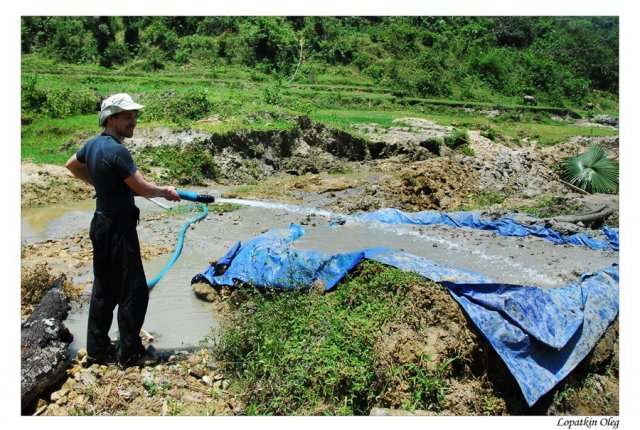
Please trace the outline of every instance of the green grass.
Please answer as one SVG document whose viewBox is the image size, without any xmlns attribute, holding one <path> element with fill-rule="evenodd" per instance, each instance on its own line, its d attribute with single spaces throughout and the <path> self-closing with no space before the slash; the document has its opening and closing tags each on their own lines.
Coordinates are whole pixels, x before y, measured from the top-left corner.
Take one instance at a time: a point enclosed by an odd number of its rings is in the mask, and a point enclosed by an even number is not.
<svg viewBox="0 0 640 430">
<path fill-rule="evenodd" d="M 298 291 L 261 293 L 254 289 L 243 289 L 244 301 L 231 321 L 225 324 L 219 344 L 214 351 L 229 373 L 237 375 L 246 394 L 247 413 L 262 415 L 308 415 L 321 414 L 336 415 L 367 414 L 373 406 L 379 405 L 385 390 L 406 384 L 409 394 L 403 407 L 407 409 L 426 409 L 439 410 L 446 386 L 443 376 L 453 360 L 428 365 L 432 358 L 422 355 L 417 361 L 390 364 L 381 358 L 378 341 L 384 325 L 402 322 L 408 315 L 411 299 L 402 290 L 412 284 L 418 284 L 425 288 L 436 288 L 433 284 L 422 277 L 372 263 L 365 263 L 360 273 L 339 285 L 334 292 L 322 296 Z"/>
<path fill-rule="evenodd" d="M 548 218 L 560 215 L 570 215 L 578 213 L 581 207 L 579 203 L 568 204 L 568 198 L 563 196 L 548 196 L 542 198 L 532 205 L 523 206 L 516 208 L 519 211 L 542 218 Z"/>
<path fill-rule="evenodd" d="M 369 123 L 376 124 L 381 127 L 387 128 L 397 124 L 392 123 L 395 119 L 404 117 L 410 115 L 410 112 L 370 110 L 348 110 L 326 109 L 320 109 L 314 112 L 309 116 L 312 120 L 330 125 L 334 127 L 349 130 L 352 124 L 365 123 Z"/>
<path fill-rule="evenodd" d="M 569 125 L 557 124 L 523 123 L 515 123 L 513 124 L 496 124 L 495 127 L 499 132 L 515 140 L 518 140 L 526 137 L 536 140 L 542 146 L 549 146 L 564 142 L 573 137 L 578 136 L 613 136 L 619 134 L 618 130 L 602 127 L 582 127 Z"/>
<path fill-rule="evenodd" d="M 82 115 L 68 118 L 48 119 L 40 118 L 32 124 L 22 126 L 21 134 L 22 146 L 22 160 L 28 160 L 35 163 L 64 164 L 72 154 L 74 154 L 82 143 L 89 138 L 92 132 L 96 134 L 102 132 L 97 124 L 97 115 Z"/>
<path fill-rule="evenodd" d="M 471 194 L 467 196 L 465 203 L 461 206 L 460 210 L 465 211 L 469 211 L 481 209 L 486 209 L 495 204 L 501 204 L 505 199 L 504 195 L 494 190 L 489 190 L 476 194 Z"/>
<path fill-rule="evenodd" d="M 372 123 L 382 128 L 392 127 L 394 119 L 410 116 L 432 120 L 440 125 L 472 130 L 491 130 L 496 135 L 516 143 L 526 138 L 538 141 L 540 145 L 551 145 L 563 142 L 574 136 L 615 136 L 619 131 L 600 127 L 579 127 L 551 121 L 549 107 L 533 107 L 525 109 L 505 99 L 486 102 L 457 100 L 402 98 L 391 95 L 388 88 L 377 86 L 367 77 L 348 67 L 329 68 L 317 76 L 314 83 L 296 83 L 280 86 L 269 76 L 253 73 L 247 68 L 199 63 L 183 68 L 174 65 L 153 73 L 143 73 L 125 68 L 110 70 L 97 66 L 60 64 L 34 55 L 24 55 L 22 59 L 22 82 L 30 82 L 34 77 L 37 89 L 62 93 L 68 89 L 79 92 L 97 91 L 103 95 L 118 92 L 128 92 L 147 107 L 140 118 L 139 127 L 197 128 L 214 133 L 224 134 L 238 130 L 259 131 L 294 130 L 296 115 L 308 115 L 315 121 L 358 134 L 351 125 L 358 123 Z M 27 111 L 22 131 L 22 158 L 39 163 L 62 164 L 74 152 L 73 143 L 98 131 L 95 115 L 82 115 L 52 120 L 41 114 Z M 489 118 L 479 112 L 463 111 L 461 105 L 477 109 L 502 108 L 504 113 L 495 118 Z M 596 101 L 614 113 L 617 105 L 609 99 L 601 98 Z M 196 122 L 209 116 L 218 117 L 218 122 Z M 201 102 L 200 110 L 192 109 L 194 100 Z"/>
</svg>

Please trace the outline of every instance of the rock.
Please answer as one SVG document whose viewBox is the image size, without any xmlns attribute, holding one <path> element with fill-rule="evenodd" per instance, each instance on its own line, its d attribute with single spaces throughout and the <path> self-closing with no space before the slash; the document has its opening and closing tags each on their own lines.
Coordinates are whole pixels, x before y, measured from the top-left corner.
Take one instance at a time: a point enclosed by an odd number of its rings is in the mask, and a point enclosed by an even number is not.
<svg viewBox="0 0 640 430">
<path fill-rule="evenodd" d="M 187 393 L 184 393 L 181 399 L 181 402 L 190 404 L 197 403 L 200 401 L 198 394 L 190 392 L 185 392 Z"/>
<path fill-rule="evenodd" d="M 186 361 L 189 366 L 194 366 L 201 363 L 202 361 L 201 357 L 200 357 L 197 355 L 190 355 L 187 359 Z"/>
<path fill-rule="evenodd" d="M 51 403 L 47 409 L 46 414 L 46 415 L 59 416 L 68 416 L 69 414 L 67 410 L 59 405 L 54 403 L 52 403 L 52 405 Z"/>
<path fill-rule="evenodd" d="M 214 383 L 213 382 L 210 376 L 206 375 L 202 376 L 202 378 L 204 383 L 210 386 Z"/>
<path fill-rule="evenodd" d="M 324 282 L 320 279 L 316 279 L 312 284 L 310 288 L 310 290 L 313 294 L 320 295 L 324 295 L 326 292 L 326 286 Z"/>
<path fill-rule="evenodd" d="M 205 371 L 203 367 L 200 365 L 193 367 L 190 370 L 190 374 L 195 377 L 200 379 L 201 378 L 205 375 Z"/>
<path fill-rule="evenodd" d="M 219 296 L 216 290 L 210 285 L 204 282 L 200 282 L 193 284 L 192 288 L 194 293 L 196 297 L 204 301 L 213 302 L 217 300 Z"/>
<path fill-rule="evenodd" d="M 97 380 L 96 376 L 89 370 L 84 371 L 80 372 L 79 377 L 75 379 L 78 380 L 84 384 L 86 386 L 90 386 L 95 384 Z"/>
<path fill-rule="evenodd" d="M 127 389 L 122 389 L 117 391 L 119 397 L 120 397 L 126 400 L 132 400 L 139 396 L 140 394 L 136 391 L 130 388 L 125 388 Z"/>
<path fill-rule="evenodd" d="M 609 125 L 607 126 L 617 127 L 618 125 L 618 119 L 619 118 L 608 115 L 597 115 L 593 117 L 592 121 L 598 124 Z"/>
</svg>

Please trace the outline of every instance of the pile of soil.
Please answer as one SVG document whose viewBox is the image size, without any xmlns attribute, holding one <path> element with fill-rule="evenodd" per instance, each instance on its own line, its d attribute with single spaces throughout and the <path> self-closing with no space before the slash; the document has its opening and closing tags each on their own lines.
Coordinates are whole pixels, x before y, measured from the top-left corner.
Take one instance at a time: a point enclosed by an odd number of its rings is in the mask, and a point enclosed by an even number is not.
<svg viewBox="0 0 640 430">
<path fill-rule="evenodd" d="M 22 163 L 21 176 L 21 207 L 29 207 L 49 205 L 64 202 L 84 200 L 92 197 L 94 193 L 93 187 L 75 178 L 65 167 L 61 166 L 45 164 Z"/>
</svg>

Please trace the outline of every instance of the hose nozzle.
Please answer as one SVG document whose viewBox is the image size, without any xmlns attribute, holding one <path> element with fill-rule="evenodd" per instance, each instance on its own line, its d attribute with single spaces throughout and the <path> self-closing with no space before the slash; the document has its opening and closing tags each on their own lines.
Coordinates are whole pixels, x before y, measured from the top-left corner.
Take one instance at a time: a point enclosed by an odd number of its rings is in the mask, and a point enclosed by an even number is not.
<svg viewBox="0 0 640 430">
<path fill-rule="evenodd" d="M 202 203 L 208 204 L 210 203 L 214 203 L 216 197 L 206 194 L 197 194 L 191 191 L 177 190 L 177 192 L 181 199 Z"/>
</svg>

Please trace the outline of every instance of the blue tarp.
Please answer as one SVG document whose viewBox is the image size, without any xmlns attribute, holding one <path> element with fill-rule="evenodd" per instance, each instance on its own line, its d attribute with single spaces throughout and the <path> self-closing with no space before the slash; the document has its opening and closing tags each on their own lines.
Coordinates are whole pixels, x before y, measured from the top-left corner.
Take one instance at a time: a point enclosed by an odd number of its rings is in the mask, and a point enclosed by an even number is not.
<svg viewBox="0 0 640 430">
<path fill-rule="evenodd" d="M 471 212 L 459 212 L 447 213 L 436 211 L 430 211 L 407 214 L 397 209 L 390 208 L 356 216 L 356 219 L 364 221 L 377 221 L 390 224 L 406 224 L 427 225 L 442 224 L 454 227 L 464 227 L 483 230 L 492 231 L 504 236 L 526 237 L 531 235 L 543 238 L 558 244 L 572 244 L 585 246 L 600 250 L 619 250 L 619 244 L 618 229 L 604 227 L 602 231 L 606 239 L 602 240 L 590 237 L 587 233 L 582 233 L 565 236 L 545 226 L 536 226 L 522 225 L 512 218 L 508 217 L 495 220 L 481 217 Z"/>
<path fill-rule="evenodd" d="M 293 224 L 287 229 L 270 231 L 242 245 L 236 244 L 232 250 L 237 252 L 230 266 L 222 276 L 215 276 L 215 267 L 211 266 L 203 273 L 195 276 L 192 281 L 231 286 L 240 281 L 260 286 L 290 290 L 310 286 L 319 280 L 323 282 L 326 290 L 330 290 L 353 268 L 366 258 L 415 273 L 445 285 L 505 362 L 520 386 L 528 404 L 532 405 L 568 374 L 591 350 L 618 313 L 618 264 L 594 273 L 583 274 L 577 281 L 560 288 L 543 288 L 520 285 L 506 285 L 495 282 L 485 276 L 458 268 L 438 264 L 404 252 L 388 248 L 371 248 L 349 253 L 329 255 L 310 250 L 298 250 L 290 245 L 305 233 L 301 226 Z"/>
</svg>

